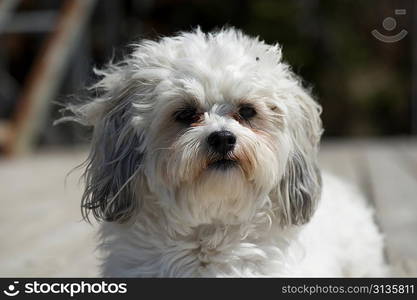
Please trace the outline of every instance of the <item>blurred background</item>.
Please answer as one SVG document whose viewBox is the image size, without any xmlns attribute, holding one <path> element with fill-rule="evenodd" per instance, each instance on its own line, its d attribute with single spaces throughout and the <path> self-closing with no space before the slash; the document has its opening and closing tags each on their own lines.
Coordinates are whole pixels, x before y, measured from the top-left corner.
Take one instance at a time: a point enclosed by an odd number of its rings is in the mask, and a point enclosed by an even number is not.
<svg viewBox="0 0 417 300">
<path fill-rule="evenodd" d="M 342 0 L 302 0 L 286 1 L 264 0 L 121 0 L 0 0 L 0 203 L 4 208 L 0 214 L 0 240 L 12 237 L 12 242 L 0 244 L 0 276 L 97 276 L 96 255 L 93 251 L 95 229 L 80 221 L 79 202 L 82 185 L 77 183 L 81 171 L 77 170 L 64 181 L 69 171 L 85 159 L 88 145 L 88 130 L 75 124 L 51 125 L 59 116 L 60 103 L 64 103 L 94 81 L 93 67 L 101 67 L 111 58 L 117 60 L 129 51 L 128 43 L 145 38 L 153 39 L 200 26 L 205 32 L 227 26 L 234 26 L 269 43 L 280 43 L 283 47 L 284 58 L 305 81 L 323 107 L 322 117 L 325 129 L 321 160 L 324 168 L 358 185 L 377 209 L 377 219 L 388 240 L 387 258 L 394 266 L 395 274 L 417 276 L 417 220 L 417 76 L 417 2 L 412 0 L 378 0 L 364 1 Z"/>
</svg>

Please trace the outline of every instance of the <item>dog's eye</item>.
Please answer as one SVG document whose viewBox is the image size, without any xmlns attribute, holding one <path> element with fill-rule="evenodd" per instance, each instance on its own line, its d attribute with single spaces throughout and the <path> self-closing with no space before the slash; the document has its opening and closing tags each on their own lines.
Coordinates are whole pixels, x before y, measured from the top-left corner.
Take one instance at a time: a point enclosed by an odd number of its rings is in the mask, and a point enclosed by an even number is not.
<svg viewBox="0 0 417 300">
<path fill-rule="evenodd" d="M 256 111 L 252 106 L 246 105 L 244 106 L 242 106 L 239 110 L 239 115 L 243 118 L 247 120 L 255 116 L 256 115 Z"/>
<path fill-rule="evenodd" d="M 198 119 L 198 115 L 196 110 L 197 109 L 189 107 L 191 108 L 185 108 L 181 109 L 174 113 L 175 120 L 178 122 L 189 125 L 190 124 L 197 121 Z"/>
</svg>

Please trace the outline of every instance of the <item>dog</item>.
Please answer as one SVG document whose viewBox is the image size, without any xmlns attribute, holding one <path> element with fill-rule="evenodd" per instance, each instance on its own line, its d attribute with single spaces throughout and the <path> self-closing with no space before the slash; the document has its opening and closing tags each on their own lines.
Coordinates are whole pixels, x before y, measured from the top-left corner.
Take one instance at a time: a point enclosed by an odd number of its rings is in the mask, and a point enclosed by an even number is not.
<svg viewBox="0 0 417 300">
<path fill-rule="evenodd" d="M 317 160 L 320 138 L 323 130 L 320 118 L 321 108 L 283 58 L 280 45 L 269 45 L 234 28 L 228 28 L 205 34 L 198 28 L 190 32 L 182 32 L 172 37 L 163 37 L 156 41 L 144 40 L 134 45 L 131 53 L 118 62 L 111 62 L 103 69 L 95 70 L 100 79 L 90 87 L 92 96 L 85 102 L 68 105 L 69 116 L 62 118 L 93 127 L 91 150 L 85 166 L 85 189 L 82 199 L 82 213 L 87 220 L 91 215 L 101 222 L 99 234 L 103 276 L 126 277 L 296 277 L 384 276 L 388 273 L 383 254 L 383 237 L 373 220 L 373 212 L 361 194 L 353 187 L 328 174 L 321 174 Z"/>
</svg>

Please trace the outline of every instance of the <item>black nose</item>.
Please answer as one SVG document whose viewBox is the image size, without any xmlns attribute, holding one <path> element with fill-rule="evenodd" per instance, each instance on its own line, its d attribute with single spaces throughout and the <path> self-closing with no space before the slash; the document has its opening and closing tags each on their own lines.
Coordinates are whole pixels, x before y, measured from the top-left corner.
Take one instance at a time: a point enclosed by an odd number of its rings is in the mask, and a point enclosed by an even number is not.
<svg viewBox="0 0 417 300">
<path fill-rule="evenodd" d="M 208 144 L 212 150 L 220 154 L 225 154 L 233 150 L 234 147 L 236 142 L 236 138 L 234 134 L 229 131 L 223 130 L 221 131 L 216 131 L 210 134 L 207 139 Z"/>
</svg>

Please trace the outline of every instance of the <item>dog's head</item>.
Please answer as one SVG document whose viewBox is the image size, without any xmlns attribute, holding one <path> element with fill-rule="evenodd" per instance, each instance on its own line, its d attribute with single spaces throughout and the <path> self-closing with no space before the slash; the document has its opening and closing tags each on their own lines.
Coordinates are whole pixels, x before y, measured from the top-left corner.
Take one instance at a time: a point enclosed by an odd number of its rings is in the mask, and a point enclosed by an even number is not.
<svg viewBox="0 0 417 300">
<path fill-rule="evenodd" d="M 249 37 L 233 29 L 229 29 L 206 35 L 199 30 L 155 41 L 145 41 L 135 46 L 134 52 L 118 64 L 111 64 L 104 70 L 96 71 L 103 78 L 91 88 L 97 93 L 93 100 L 79 106 L 69 106 L 77 121 L 94 126 L 93 140 L 86 173 L 86 188 L 83 199 L 84 212 L 92 211 L 96 218 L 124 222 L 138 212 L 143 201 L 156 201 L 171 218 L 194 225 L 217 221 L 232 223 L 246 221 L 261 208 L 267 206 L 276 209 L 275 213 L 282 224 L 302 224 L 309 220 L 320 194 L 320 174 L 316 164 L 316 155 L 321 132 L 320 109 L 302 86 L 300 81 L 282 61 L 280 48 Z"/>
</svg>

